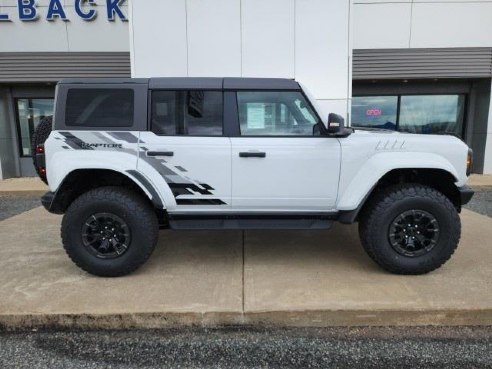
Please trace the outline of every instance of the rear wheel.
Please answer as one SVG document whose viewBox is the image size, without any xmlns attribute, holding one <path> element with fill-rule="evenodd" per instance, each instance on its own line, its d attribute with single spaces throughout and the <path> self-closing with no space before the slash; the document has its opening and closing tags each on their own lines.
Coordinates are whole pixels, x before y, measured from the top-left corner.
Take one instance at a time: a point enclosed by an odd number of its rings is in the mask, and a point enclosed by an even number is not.
<svg viewBox="0 0 492 369">
<path fill-rule="evenodd" d="M 371 199 L 361 215 L 359 225 L 359 232 L 363 246 L 369 256 L 381 267 L 393 273 L 402 274 L 423 274 L 438 268 L 448 260 L 454 252 L 459 242 L 461 231 L 460 218 L 455 208 L 448 198 L 435 189 L 417 184 L 410 184 L 390 187 L 380 192 Z"/>
<path fill-rule="evenodd" d="M 117 187 L 101 187 L 85 193 L 75 200 L 70 206 L 64 216 L 61 229 L 63 245 L 67 253 L 74 263 L 87 272 L 98 276 L 113 277 L 129 274 L 141 266 L 147 261 L 154 249 L 158 238 L 158 225 L 157 218 L 151 206 L 138 195 L 126 189 Z"/>
</svg>

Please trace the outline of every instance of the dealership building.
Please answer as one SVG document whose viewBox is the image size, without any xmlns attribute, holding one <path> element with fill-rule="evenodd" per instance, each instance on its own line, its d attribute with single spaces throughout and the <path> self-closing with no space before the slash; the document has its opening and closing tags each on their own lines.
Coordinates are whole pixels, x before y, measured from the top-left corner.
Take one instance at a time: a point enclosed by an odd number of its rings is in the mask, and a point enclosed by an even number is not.
<svg viewBox="0 0 492 369">
<path fill-rule="evenodd" d="M 36 175 L 32 163 L 30 142 L 33 131 L 41 119 L 53 113 L 55 86 L 60 79 L 74 77 L 227 76 L 293 78 L 304 84 L 318 101 L 326 117 L 330 111 L 344 115 L 352 126 L 378 127 L 405 132 L 428 134 L 454 134 L 474 149 L 475 159 L 473 171 L 477 173 L 492 173 L 492 107 L 491 103 L 492 53 L 492 0 L 293 0 L 0 0 L 0 178 Z"/>
</svg>

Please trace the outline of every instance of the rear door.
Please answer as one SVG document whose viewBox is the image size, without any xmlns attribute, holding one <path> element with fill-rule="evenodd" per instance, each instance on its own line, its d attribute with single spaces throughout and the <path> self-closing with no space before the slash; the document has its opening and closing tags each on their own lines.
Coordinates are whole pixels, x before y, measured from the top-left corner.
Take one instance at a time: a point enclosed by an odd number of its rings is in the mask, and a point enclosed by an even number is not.
<svg viewBox="0 0 492 369">
<path fill-rule="evenodd" d="M 223 94 L 221 90 L 188 89 L 172 90 L 155 89 L 150 92 L 149 117 L 150 130 L 140 134 L 140 154 L 138 164 L 139 170 L 161 178 L 153 177 L 153 181 L 169 188 L 172 193 L 172 201 L 165 203 L 169 212 L 208 212 L 223 211 L 230 208 L 231 196 L 231 177 L 230 138 L 223 136 Z M 164 192 L 170 192 L 165 188 L 160 189 Z"/>
<path fill-rule="evenodd" d="M 310 104 L 301 91 L 237 91 L 237 104 L 240 128 L 239 137 L 232 137 L 232 209 L 238 211 L 283 212 L 288 211 L 329 211 L 335 208 L 338 186 L 341 150 L 339 141 L 335 138 L 319 136 L 319 132 L 314 128 L 319 122 L 319 118 Z"/>
</svg>

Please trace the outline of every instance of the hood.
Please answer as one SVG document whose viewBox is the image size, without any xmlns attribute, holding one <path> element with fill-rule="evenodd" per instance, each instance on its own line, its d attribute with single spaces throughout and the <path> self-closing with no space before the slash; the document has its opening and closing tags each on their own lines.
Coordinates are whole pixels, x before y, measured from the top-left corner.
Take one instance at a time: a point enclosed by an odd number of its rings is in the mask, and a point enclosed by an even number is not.
<svg viewBox="0 0 492 369">
<path fill-rule="evenodd" d="M 379 134 L 397 135 L 401 135 L 403 133 L 392 130 L 376 128 L 369 128 L 349 127 L 354 130 L 354 134 L 370 135 Z"/>
</svg>

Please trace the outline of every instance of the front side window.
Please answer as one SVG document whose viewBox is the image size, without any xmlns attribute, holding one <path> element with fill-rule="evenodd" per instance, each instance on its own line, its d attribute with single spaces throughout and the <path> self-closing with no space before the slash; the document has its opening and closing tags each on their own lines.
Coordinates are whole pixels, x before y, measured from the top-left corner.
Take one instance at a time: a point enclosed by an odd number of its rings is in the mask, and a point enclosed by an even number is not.
<svg viewBox="0 0 492 369">
<path fill-rule="evenodd" d="M 89 127 L 129 127 L 133 125 L 134 107 L 134 92 L 130 89 L 81 89 L 73 88 L 68 91 L 66 104 L 65 119 L 66 126 Z"/>
<path fill-rule="evenodd" d="M 16 100 L 17 114 L 17 118 L 19 125 L 19 132 L 20 152 L 21 156 L 31 156 L 31 141 L 33 132 L 42 119 L 53 114 L 54 99 L 42 99 L 22 98 Z"/>
<path fill-rule="evenodd" d="M 238 91 L 237 96 L 241 135 L 246 136 L 313 136 L 313 126 L 317 124 L 319 120 L 317 116 L 300 91 Z"/>
<path fill-rule="evenodd" d="M 151 102 L 151 128 L 154 133 L 158 135 L 168 135 L 173 136 L 178 135 L 201 136 L 222 136 L 223 132 L 223 105 L 222 92 L 216 91 L 191 90 L 189 91 L 153 91 Z"/>
</svg>

